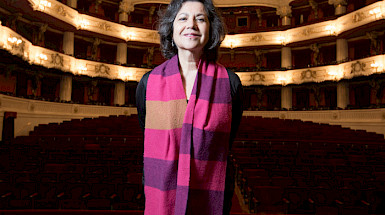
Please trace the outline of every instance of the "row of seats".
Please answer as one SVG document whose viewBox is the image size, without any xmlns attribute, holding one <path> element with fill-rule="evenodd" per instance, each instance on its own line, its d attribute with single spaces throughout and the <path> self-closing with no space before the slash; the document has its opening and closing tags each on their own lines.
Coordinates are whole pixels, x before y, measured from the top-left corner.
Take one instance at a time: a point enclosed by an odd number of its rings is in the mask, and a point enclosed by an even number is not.
<svg viewBox="0 0 385 215">
<path fill-rule="evenodd" d="M 297 120 L 286 119 L 284 120 L 276 118 L 264 118 L 256 116 L 246 116 L 248 117 L 243 117 L 238 136 L 238 140 L 250 140 L 267 139 L 272 140 L 281 138 L 283 140 L 314 140 L 323 141 L 321 140 L 330 141 L 380 141 L 384 142 L 384 136 L 373 132 L 368 132 L 361 130 L 353 130 L 336 125 L 331 125 L 308 122 L 304 122 Z"/>
<path fill-rule="evenodd" d="M 137 122 L 137 115 L 131 116 L 115 116 L 92 119 L 76 119 L 59 123 L 53 123 L 37 126 L 29 136 L 15 138 L 11 145 L 3 145 L 0 154 L 0 170 L 0 193 L 2 209 L 31 209 L 120 210 L 138 211 L 144 209 L 144 198 L 142 182 L 143 158 L 143 136 Z"/>
<path fill-rule="evenodd" d="M 271 119 L 258 117 L 247 117 L 240 126 L 240 134 L 233 146 L 231 157 L 236 169 L 236 178 L 245 202 L 252 213 L 327 214 L 380 214 L 385 212 L 384 206 L 385 200 L 385 148 L 383 136 L 362 131 L 355 131 L 335 126 L 292 120 Z"/>
<path fill-rule="evenodd" d="M 110 136 L 111 135 L 123 135 L 127 136 L 128 133 L 130 137 L 143 137 L 142 132 L 139 128 L 138 120 L 137 115 L 133 115 L 127 116 L 119 115 L 121 116 L 115 116 L 95 118 L 73 119 L 69 121 L 65 121 L 61 123 L 51 123 L 38 126 L 29 134 L 33 136 L 52 135 L 93 135 L 97 134 Z"/>
<path fill-rule="evenodd" d="M 1 198 L 1 209 L 86 209 L 109 210 L 113 209 L 130 210 L 134 210 L 143 209 L 142 205 L 144 200 L 142 194 L 143 191 L 141 187 L 131 183 L 96 183 L 66 182 L 25 182 L 15 183 L 1 182 L 0 192 L 2 193 Z"/>
<path fill-rule="evenodd" d="M 266 119 L 259 117 L 244 117 L 240 127 L 239 135 L 232 148 L 232 162 L 236 169 L 237 182 L 250 211 L 257 213 L 306 213 L 329 214 L 379 213 L 383 211 L 385 187 L 385 155 L 384 139 L 375 133 L 357 132 L 336 126 L 330 126 L 292 120 Z M 75 120 L 63 123 L 38 126 L 29 137 L 17 137 L 10 146 L 2 146 L 0 153 L 0 170 L 0 186 L 6 190 L 0 189 L 3 207 L 10 209 L 29 209 L 33 208 L 50 209 L 85 209 L 142 210 L 144 206 L 142 181 L 143 137 L 137 123 L 137 116 L 114 116 L 94 119 Z M 121 133 L 99 134 L 95 128 L 95 124 L 115 129 L 125 125 L 131 129 Z M 123 184 L 133 188 L 124 193 L 119 185 Z M 78 132 L 72 134 L 69 129 L 72 122 Z M 349 198 L 344 198 L 347 193 Z"/>
</svg>

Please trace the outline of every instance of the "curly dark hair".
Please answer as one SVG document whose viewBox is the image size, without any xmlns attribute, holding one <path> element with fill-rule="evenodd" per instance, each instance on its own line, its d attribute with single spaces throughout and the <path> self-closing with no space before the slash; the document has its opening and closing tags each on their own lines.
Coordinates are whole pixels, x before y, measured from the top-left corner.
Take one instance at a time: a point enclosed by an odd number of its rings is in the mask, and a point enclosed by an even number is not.
<svg viewBox="0 0 385 215">
<path fill-rule="evenodd" d="M 178 53 L 178 48 L 174 45 L 173 47 L 173 22 L 183 3 L 190 1 L 200 2 L 204 5 L 210 24 L 209 35 L 209 39 L 207 43 L 204 48 L 204 54 L 207 60 L 216 61 L 218 57 L 218 51 L 219 47 L 225 36 L 226 32 L 225 26 L 222 20 L 222 18 L 218 10 L 214 6 L 211 0 L 172 0 L 166 9 L 159 14 L 160 17 L 158 29 L 158 33 L 160 34 L 160 45 L 162 53 L 165 58 L 169 59 Z"/>
</svg>

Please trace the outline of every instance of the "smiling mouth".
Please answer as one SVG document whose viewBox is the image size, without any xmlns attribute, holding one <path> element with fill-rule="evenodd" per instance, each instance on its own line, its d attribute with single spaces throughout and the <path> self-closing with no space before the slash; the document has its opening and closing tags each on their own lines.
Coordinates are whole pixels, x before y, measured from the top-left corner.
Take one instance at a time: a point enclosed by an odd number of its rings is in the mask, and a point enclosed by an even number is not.
<svg viewBox="0 0 385 215">
<path fill-rule="evenodd" d="M 190 33 L 188 34 L 184 34 L 184 36 L 193 38 L 202 36 L 199 34 Z"/>
</svg>

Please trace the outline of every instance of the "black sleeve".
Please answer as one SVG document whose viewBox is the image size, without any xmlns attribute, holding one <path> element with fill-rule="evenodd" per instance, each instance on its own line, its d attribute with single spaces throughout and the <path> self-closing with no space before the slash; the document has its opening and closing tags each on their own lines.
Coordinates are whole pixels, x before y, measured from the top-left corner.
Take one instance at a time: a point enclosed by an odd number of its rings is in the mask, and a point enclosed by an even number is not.
<svg viewBox="0 0 385 215">
<path fill-rule="evenodd" d="M 138 114 L 139 124 L 143 131 L 144 131 L 145 125 L 146 107 L 146 91 L 147 83 L 150 72 L 148 72 L 143 76 L 138 85 L 136 91 L 136 102 L 137 110 Z"/>
<path fill-rule="evenodd" d="M 228 69 L 228 73 L 230 81 L 232 100 L 232 120 L 230 138 L 230 149 L 235 138 L 242 118 L 243 110 L 243 88 L 240 80 L 237 74 L 229 70 Z"/>
</svg>

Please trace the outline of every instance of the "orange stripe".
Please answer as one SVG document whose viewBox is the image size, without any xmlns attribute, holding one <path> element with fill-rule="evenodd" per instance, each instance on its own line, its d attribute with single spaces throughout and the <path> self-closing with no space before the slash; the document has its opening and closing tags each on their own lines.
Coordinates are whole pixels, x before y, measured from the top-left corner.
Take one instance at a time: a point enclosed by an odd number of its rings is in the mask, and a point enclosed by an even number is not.
<svg viewBox="0 0 385 215">
<path fill-rule="evenodd" d="M 146 101 L 146 118 L 145 127 L 149 129 L 169 130 L 171 129 L 182 128 L 183 124 L 183 121 L 187 105 L 186 99 L 179 99 L 181 100 L 163 101 Z"/>
</svg>

